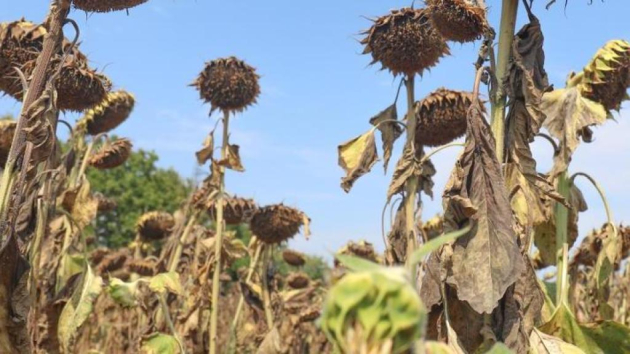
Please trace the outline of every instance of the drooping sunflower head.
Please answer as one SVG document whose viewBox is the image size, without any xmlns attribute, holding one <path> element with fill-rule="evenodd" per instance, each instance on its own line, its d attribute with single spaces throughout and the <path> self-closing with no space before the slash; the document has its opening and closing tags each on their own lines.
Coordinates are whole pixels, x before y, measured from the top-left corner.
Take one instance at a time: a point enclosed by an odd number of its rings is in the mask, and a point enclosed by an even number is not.
<svg viewBox="0 0 630 354">
<path fill-rule="evenodd" d="M 84 118 L 81 119 L 80 124 L 85 125 L 87 132 L 91 135 L 95 135 L 108 132 L 114 129 L 124 122 L 128 118 L 134 107 L 135 103 L 135 99 L 133 95 L 123 90 L 108 92 L 105 99 L 93 108 L 88 110 L 85 114 Z"/>
<path fill-rule="evenodd" d="M 428 146 L 440 146 L 449 143 L 465 134 L 467 125 L 467 112 L 473 100 L 473 93 L 458 91 L 440 88 L 419 101 L 415 105 L 415 113 L 418 120 L 415 139 L 417 145 Z"/>
<path fill-rule="evenodd" d="M 117 167 L 125 163 L 131 154 L 132 145 L 129 139 L 122 138 L 114 141 L 106 143 L 103 147 L 90 158 L 89 163 L 92 166 L 98 169 L 109 169 Z"/>
<path fill-rule="evenodd" d="M 585 97 L 603 105 L 606 110 L 619 110 L 622 102 L 628 98 L 627 90 L 630 86 L 630 43 L 624 40 L 610 40 L 606 45 L 599 49 L 595 55 L 582 71 L 569 81 L 574 85 L 579 84 L 581 92 Z"/>
<path fill-rule="evenodd" d="M 149 0 L 72 0 L 74 7 L 81 10 L 88 12 L 107 12 L 125 10 L 139 5 L 144 3 Z"/>
<path fill-rule="evenodd" d="M 475 0 L 426 0 L 427 7 L 433 24 L 436 29 L 445 39 L 462 43 L 476 40 L 482 37 L 484 32 L 488 27 L 486 16 L 486 9 Z"/>
<path fill-rule="evenodd" d="M 200 94 L 200 98 L 211 104 L 212 110 L 219 109 L 223 111 L 234 112 L 241 112 L 249 106 L 255 103 L 260 92 L 259 81 L 259 77 L 254 68 L 235 57 L 227 57 L 214 60 L 206 64 L 204 69 L 192 85 L 197 88 Z"/>
<path fill-rule="evenodd" d="M 290 249 L 285 249 L 282 254 L 283 260 L 288 264 L 297 267 L 303 266 L 306 262 L 304 254 L 301 253 Z"/>
<path fill-rule="evenodd" d="M 280 204 L 260 208 L 254 213 L 250 223 L 250 227 L 253 233 L 263 242 L 267 244 L 278 244 L 293 237 L 299 232 L 300 228 L 304 223 L 305 217 L 304 213 L 299 210 Z"/>
<path fill-rule="evenodd" d="M 431 23 L 427 9 L 404 8 L 399 10 L 393 10 L 390 14 L 377 18 L 371 28 L 363 33 L 367 36 L 360 42 L 365 45 L 364 54 L 372 54 L 373 63 L 380 62 L 384 68 L 389 69 L 394 75 L 403 74 L 407 75 L 422 74 L 424 70 L 432 67 L 437 64 L 440 58 L 450 53 L 448 46 L 442 37 L 435 29 Z"/>
<path fill-rule="evenodd" d="M 246 199 L 235 196 L 233 197 L 225 198 L 221 201 L 224 203 L 223 214 L 226 224 L 231 225 L 237 225 L 246 222 L 251 218 L 258 207 L 253 199 Z M 212 218 L 216 217 L 216 201 L 213 201 L 205 206 L 207 211 Z"/>
<path fill-rule="evenodd" d="M 138 233 L 143 240 L 148 241 L 160 240 L 165 238 L 170 234 L 176 222 L 170 213 L 155 211 L 146 213 L 139 218 L 136 227 Z"/>
<path fill-rule="evenodd" d="M 310 278 L 305 273 L 299 272 L 295 272 L 289 274 L 286 280 L 286 282 L 291 288 L 296 289 L 302 289 L 306 288 L 309 284 L 310 282 Z"/>
</svg>

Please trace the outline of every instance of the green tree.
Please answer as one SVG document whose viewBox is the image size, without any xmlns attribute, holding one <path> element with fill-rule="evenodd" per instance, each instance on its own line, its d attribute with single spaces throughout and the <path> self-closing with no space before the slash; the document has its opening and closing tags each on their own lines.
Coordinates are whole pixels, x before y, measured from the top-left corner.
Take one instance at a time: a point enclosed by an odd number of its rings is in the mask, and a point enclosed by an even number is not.
<svg viewBox="0 0 630 354">
<path fill-rule="evenodd" d="M 173 169 L 165 169 L 155 166 L 158 159 L 157 153 L 141 150 L 133 152 L 125 164 L 117 168 L 106 170 L 89 169 L 87 175 L 93 191 L 102 193 L 106 197 L 114 199 L 117 204 L 117 208 L 110 212 L 100 213 L 97 219 L 95 232 L 99 243 L 110 247 L 118 247 L 125 246 L 135 238 L 135 227 L 137 219 L 145 212 L 156 210 L 175 212 L 184 202 L 191 189 L 192 182 L 184 179 Z"/>
</svg>

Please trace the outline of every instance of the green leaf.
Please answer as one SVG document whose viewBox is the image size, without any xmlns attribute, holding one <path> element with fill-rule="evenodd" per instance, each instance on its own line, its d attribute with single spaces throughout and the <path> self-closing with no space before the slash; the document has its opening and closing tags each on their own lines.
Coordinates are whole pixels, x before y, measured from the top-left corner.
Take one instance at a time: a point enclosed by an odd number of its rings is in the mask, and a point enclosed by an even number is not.
<svg viewBox="0 0 630 354">
<path fill-rule="evenodd" d="M 180 353 L 180 349 L 179 344 L 176 338 L 170 335 L 159 333 L 154 333 L 144 340 L 141 349 L 141 353 L 146 354 L 175 354 Z"/>
<path fill-rule="evenodd" d="M 86 265 L 82 278 L 69 301 L 65 305 L 60 315 L 58 325 L 58 335 L 60 344 L 64 352 L 70 352 L 80 328 L 91 313 L 93 309 L 93 305 L 102 290 L 103 282 L 102 277 L 94 275 L 90 266 Z"/>
<path fill-rule="evenodd" d="M 149 287 L 153 292 L 161 294 L 165 294 L 166 292 L 170 292 L 179 295 L 183 295 L 183 290 L 179 280 L 179 274 L 175 272 L 165 272 L 157 275 L 151 278 L 149 282 Z"/>
<path fill-rule="evenodd" d="M 429 241 L 424 244 L 420 245 L 418 249 L 411 254 L 410 260 L 410 264 L 414 265 L 419 263 L 429 254 L 434 251 L 435 251 L 445 244 L 453 241 L 464 235 L 469 232 L 471 227 L 468 226 L 459 230 L 444 234 Z"/>
<path fill-rule="evenodd" d="M 485 353 L 489 354 L 514 354 L 514 352 L 509 349 L 505 344 L 499 342 L 495 344 L 494 345 L 490 350 Z"/>
<path fill-rule="evenodd" d="M 111 278 L 108 286 L 107 291 L 114 302 L 124 307 L 133 307 L 137 305 L 137 300 L 138 284 L 143 280 L 141 279 L 128 283 L 121 280 L 117 278 Z"/>
<path fill-rule="evenodd" d="M 353 271 L 369 271 L 378 270 L 384 267 L 378 264 L 362 258 L 354 256 L 341 254 L 336 254 L 335 257 L 342 265 L 349 269 Z"/>
</svg>

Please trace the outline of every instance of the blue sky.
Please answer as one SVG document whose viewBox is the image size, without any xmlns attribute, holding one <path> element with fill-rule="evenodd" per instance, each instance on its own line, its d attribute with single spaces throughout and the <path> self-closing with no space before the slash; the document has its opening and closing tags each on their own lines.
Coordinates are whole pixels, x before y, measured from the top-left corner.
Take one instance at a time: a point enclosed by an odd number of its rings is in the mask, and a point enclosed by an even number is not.
<svg viewBox="0 0 630 354">
<path fill-rule="evenodd" d="M 227 181 L 229 192 L 256 198 L 262 205 L 280 202 L 303 209 L 311 216 L 313 236 L 308 242 L 298 235 L 290 244 L 299 250 L 326 255 L 350 240 L 366 239 L 382 249 L 380 217 L 390 176 L 384 176 L 381 165 L 358 181 L 350 194 L 345 194 L 338 185 L 344 172 L 337 165 L 337 145 L 367 130 L 369 118 L 392 103 L 398 83 L 389 73 L 368 66 L 370 58 L 362 55 L 359 32 L 371 24 L 364 18 L 383 15 L 390 9 L 408 6 L 410 1 L 355 0 L 298 3 L 289 0 L 259 1 L 150 0 L 147 4 L 122 13 L 88 15 L 75 10 L 71 15 L 81 27 L 81 48 L 89 57 L 93 66 L 103 69 L 117 87 L 132 91 L 138 100 L 133 116 L 114 133 L 131 138 L 135 147 L 154 150 L 160 155 L 160 166 L 176 168 L 184 177 L 206 172 L 208 167 L 198 170 L 194 154 L 213 125 L 216 116 L 208 117 L 209 107 L 202 104 L 193 88 L 187 87 L 202 69 L 205 61 L 234 54 L 254 66 L 262 76 L 259 103 L 232 120 L 232 143 L 239 144 L 246 173 L 229 173 Z M 597 49 L 611 38 L 628 38 L 627 15 L 630 11 L 630 2 L 622 0 L 596 1 L 590 7 L 587 0 L 571 0 L 565 12 L 562 0 L 548 11 L 544 9 L 546 1 L 537 0 L 533 9 L 541 20 L 545 36 L 546 66 L 551 82 L 561 88 L 567 74 L 584 66 Z M 618 221 L 630 221 L 630 165 L 629 112 L 623 109 L 617 120 L 595 130 L 595 142 L 578 148 L 571 170 L 590 172 L 606 189 Z M 417 99 L 438 87 L 471 90 L 474 63 L 480 43 L 464 44 L 451 44 L 452 55 L 446 58 L 417 84 Z M 47 0 L 1 0 L 0 22 L 23 18 L 40 22 L 45 17 Z M 434 161 L 438 170 L 434 201 L 427 200 L 423 216 L 431 217 L 441 210 L 441 192 L 458 153 L 456 149 L 441 153 Z M 604 208 L 590 186 L 579 181 L 591 208 L 580 217 L 581 235 L 605 221 Z M 535 144 L 534 150 L 543 171 L 551 165 L 551 151 L 546 144 Z M 20 106 L 9 97 L 0 98 L 0 113 L 18 113 Z M 492 24 L 498 27 L 500 0 L 487 0 Z M 517 28 L 524 24 L 525 12 L 521 11 Z M 70 115 L 65 118 L 74 122 L 76 116 Z"/>
</svg>

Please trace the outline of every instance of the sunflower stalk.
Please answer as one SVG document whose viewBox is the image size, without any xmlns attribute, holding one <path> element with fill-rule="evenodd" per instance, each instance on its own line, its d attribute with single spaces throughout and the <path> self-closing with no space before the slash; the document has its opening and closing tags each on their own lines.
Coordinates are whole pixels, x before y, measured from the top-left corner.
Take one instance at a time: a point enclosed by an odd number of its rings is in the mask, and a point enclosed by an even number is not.
<svg viewBox="0 0 630 354">
<path fill-rule="evenodd" d="M 48 77 L 49 68 L 53 56 L 61 42 L 63 34 L 62 28 L 66 20 L 70 7 L 70 0 L 53 0 L 51 3 L 48 17 L 48 33 L 44 39 L 41 52 L 37 59 L 33 72 L 31 81 L 25 93 L 24 100 L 16 127 L 6 164 L 0 182 L 0 213 L 5 223 L 9 206 L 9 199 L 16 185 L 15 183 L 16 173 L 14 169 L 19 160 L 19 155 L 23 150 L 26 140 L 26 122 L 28 118 L 26 114 L 31 106 L 43 93 Z M 3 239 L 7 233 L 3 232 Z"/>
<path fill-rule="evenodd" d="M 568 268 L 565 264 L 568 262 L 566 249 L 568 249 L 568 215 L 569 211 L 565 206 L 560 203 L 556 203 L 554 215 L 556 224 L 556 263 L 557 269 L 556 284 L 557 288 L 556 297 L 557 306 L 563 302 L 568 303 Z M 558 184 L 557 189 L 559 194 L 567 200 L 570 198 L 571 181 L 568 177 L 568 172 L 564 170 L 558 177 Z"/>
<path fill-rule="evenodd" d="M 209 350 L 210 354 L 217 354 L 218 324 L 218 310 L 219 292 L 222 255 L 224 223 L 224 206 L 223 202 L 225 189 L 225 169 L 222 165 L 219 169 L 219 189 L 216 204 L 216 232 L 215 255 L 214 260 L 215 264 L 213 273 L 211 303 L 211 309 L 209 339 L 210 346 Z M 223 120 L 223 130 L 221 156 L 222 160 L 226 158 L 228 153 L 229 137 L 229 110 L 223 110 L 224 115 Z"/>
<path fill-rule="evenodd" d="M 406 196 L 404 200 L 405 216 L 405 232 L 407 239 L 407 253 L 406 251 L 407 264 L 412 271 L 412 274 L 415 274 L 416 266 L 408 262 L 411 255 L 417 247 L 415 224 L 415 216 L 416 198 L 418 187 L 418 177 L 412 175 L 405 183 Z M 417 118 L 414 111 L 414 97 L 415 75 L 408 75 L 405 82 L 406 83 L 407 99 L 406 138 L 407 136 L 406 145 L 415 146 L 415 137 L 417 122 Z"/>
<path fill-rule="evenodd" d="M 494 96 L 490 98 L 491 108 L 491 126 L 496 142 L 496 153 L 499 161 L 503 161 L 504 149 L 506 101 L 506 95 L 503 84 L 508 73 L 509 63 L 512 56 L 512 45 L 515 32 L 515 27 L 519 0 L 503 0 L 499 36 L 497 60 L 495 71 L 497 86 Z"/>
<path fill-rule="evenodd" d="M 261 273 L 262 293 L 264 310 L 266 318 L 267 326 L 269 331 L 273 329 L 274 323 L 273 312 L 271 302 L 271 298 L 269 289 L 268 278 L 268 269 L 272 251 L 273 250 L 270 246 L 269 248 L 265 247 L 262 252 L 263 252 L 262 269 Z"/>
<path fill-rule="evenodd" d="M 232 324 L 230 330 L 230 339 L 229 343 L 228 348 L 231 348 L 234 343 L 236 339 L 236 330 L 238 327 L 244 304 L 244 297 L 243 293 L 241 293 L 237 307 Z M 259 259 L 264 246 L 262 242 L 257 242 L 258 244 L 255 251 L 254 256 L 249 265 L 248 270 L 245 281 L 246 285 L 250 282 L 254 272 L 258 264 Z"/>
<path fill-rule="evenodd" d="M 172 257 L 170 260 L 168 270 L 169 268 L 169 272 L 175 272 L 179 263 L 183 249 L 184 243 L 188 237 L 190 233 L 200 214 L 200 211 L 194 211 L 189 220 L 187 224 L 178 241 L 176 248 Z"/>
</svg>

